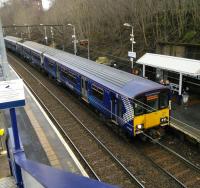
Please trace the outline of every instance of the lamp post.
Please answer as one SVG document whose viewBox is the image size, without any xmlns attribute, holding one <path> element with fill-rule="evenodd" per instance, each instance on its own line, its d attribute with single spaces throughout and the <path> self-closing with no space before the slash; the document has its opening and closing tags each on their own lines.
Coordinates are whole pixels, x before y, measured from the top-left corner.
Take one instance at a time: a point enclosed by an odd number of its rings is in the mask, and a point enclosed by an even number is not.
<svg viewBox="0 0 200 188">
<path fill-rule="evenodd" d="M 65 31 L 64 33 L 65 29 L 65 25 L 62 26 L 63 34 L 63 51 L 65 51 Z"/>
<path fill-rule="evenodd" d="M 52 25 L 51 27 L 51 33 L 52 41 L 53 49 L 55 46 L 54 37 L 54 33 Z"/>
<path fill-rule="evenodd" d="M 23 25 L 27 28 L 27 38 L 30 39 L 31 38 L 30 35 L 30 27 L 26 24 Z"/>
<path fill-rule="evenodd" d="M 13 24 L 15 32 L 16 37 L 17 36 L 16 25 L 17 24 Z"/>
<path fill-rule="evenodd" d="M 90 42 L 88 38 L 88 59 L 90 59 Z"/>
<path fill-rule="evenodd" d="M 30 28 L 31 27 L 27 26 L 28 36 L 29 39 L 31 39 L 31 33 Z"/>
<path fill-rule="evenodd" d="M 76 33 L 75 26 L 69 23 L 68 26 L 71 26 L 73 29 L 73 33 L 72 37 L 74 45 L 74 54 L 77 55 L 77 42 L 78 42 L 76 37 Z"/>
<path fill-rule="evenodd" d="M 3 37 L 6 36 L 5 28 L 2 28 L 3 33 Z"/>
<path fill-rule="evenodd" d="M 24 39 L 23 36 L 24 38 L 24 33 L 22 31 L 21 33 L 21 39 L 24 40 Z"/>
<path fill-rule="evenodd" d="M 42 24 L 39 25 L 44 27 L 44 37 L 46 45 L 48 44 L 47 30 L 47 29 L 46 25 Z"/>
<path fill-rule="evenodd" d="M 131 36 L 130 40 L 132 44 L 131 48 L 131 52 L 128 52 L 128 56 L 130 57 L 131 63 L 131 68 L 133 71 L 133 59 L 136 58 L 136 53 L 132 50 L 134 50 L 134 44 L 136 43 L 134 39 L 134 29 L 133 25 L 132 25 L 128 23 L 127 23 L 122 24 L 126 27 L 130 27 L 132 32 L 131 32 L 130 36 Z"/>
</svg>

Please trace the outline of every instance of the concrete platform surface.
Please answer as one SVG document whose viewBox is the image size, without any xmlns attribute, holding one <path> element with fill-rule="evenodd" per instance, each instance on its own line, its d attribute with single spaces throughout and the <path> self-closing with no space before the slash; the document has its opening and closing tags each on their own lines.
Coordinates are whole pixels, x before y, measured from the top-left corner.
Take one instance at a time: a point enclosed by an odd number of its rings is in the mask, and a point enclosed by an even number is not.
<svg viewBox="0 0 200 188">
<path fill-rule="evenodd" d="M 0 155 L 0 179 L 7 177 L 11 176 L 10 175 L 10 171 L 8 162 L 7 157 L 7 155 Z"/>
<path fill-rule="evenodd" d="M 13 177 L 8 177 L 0 179 L 0 188 L 17 188 L 16 183 L 15 185 L 15 181 Z"/>
<path fill-rule="evenodd" d="M 200 142 L 200 100 L 199 96 L 195 96 L 197 97 L 192 97 L 187 104 L 177 105 L 176 103 L 172 103 L 172 111 L 171 116 L 173 117 L 171 120 L 172 124 L 172 128 L 173 127 L 195 139 L 199 142 Z"/>
</svg>

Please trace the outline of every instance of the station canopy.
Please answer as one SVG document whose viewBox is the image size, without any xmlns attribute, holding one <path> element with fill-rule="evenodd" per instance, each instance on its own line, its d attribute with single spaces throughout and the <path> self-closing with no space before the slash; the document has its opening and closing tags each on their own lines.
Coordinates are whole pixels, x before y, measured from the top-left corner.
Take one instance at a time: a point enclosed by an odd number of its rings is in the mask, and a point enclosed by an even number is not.
<svg viewBox="0 0 200 188">
<path fill-rule="evenodd" d="M 137 61 L 138 64 L 146 65 L 152 67 L 158 68 L 171 71 L 176 72 L 187 75 L 191 75 L 196 76 L 200 75 L 200 61 L 198 60 L 189 59 L 185 58 L 171 56 L 155 54 L 149 53 L 147 53 L 144 55 L 138 60 Z"/>
</svg>

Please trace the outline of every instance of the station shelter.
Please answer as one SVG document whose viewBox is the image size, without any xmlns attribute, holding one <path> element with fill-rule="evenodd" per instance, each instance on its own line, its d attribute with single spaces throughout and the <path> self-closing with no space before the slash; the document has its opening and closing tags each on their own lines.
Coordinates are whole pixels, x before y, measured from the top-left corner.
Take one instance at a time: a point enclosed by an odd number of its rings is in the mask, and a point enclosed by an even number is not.
<svg viewBox="0 0 200 188">
<path fill-rule="evenodd" d="M 146 53 L 139 59 L 138 59 L 136 63 L 142 65 L 142 76 L 145 77 L 147 76 L 148 67 L 149 69 L 153 68 L 154 69 L 154 73 L 150 73 L 155 75 L 153 80 L 159 82 L 163 84 L 167 80 L 171 90 L 174 92 L 177 92 L 179 96 L 182 96 L 183 90 L 183 76 L 186 76 L 195 79 L 199 81 L 200 79 L 200 61 L 198 60 L 189 59 L 185 58 L 163 55 L 150 53 Z M 173 79 L 169 79 L 169 73 L 174 74 L 176 74 L 177 79 L 175 80 L 177 81 L 173 81 Z"/>
</svg>

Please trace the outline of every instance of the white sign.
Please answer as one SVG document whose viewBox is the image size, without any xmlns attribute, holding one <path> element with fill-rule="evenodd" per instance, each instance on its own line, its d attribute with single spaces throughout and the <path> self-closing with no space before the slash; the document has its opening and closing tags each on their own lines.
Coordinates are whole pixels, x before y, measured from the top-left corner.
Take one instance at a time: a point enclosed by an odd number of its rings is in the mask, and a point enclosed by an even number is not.
<svg viewBox="0 0 200 188">
<path fill-rule="evenodd" d="M 128 56 L 132 58 L 136 58 L 136 52 L 129 51 L 128 54 Z"/>
<path fill-rule="evenodd" d="M 0 109 L 11 108 L 22 106 L 26 105 L 25 104 L 25 101 L 24 88 L 22 79 L 16 79 L 18 80 L 2 81 L 0 83 Z"/>
</svg>

